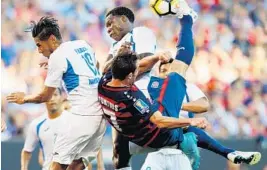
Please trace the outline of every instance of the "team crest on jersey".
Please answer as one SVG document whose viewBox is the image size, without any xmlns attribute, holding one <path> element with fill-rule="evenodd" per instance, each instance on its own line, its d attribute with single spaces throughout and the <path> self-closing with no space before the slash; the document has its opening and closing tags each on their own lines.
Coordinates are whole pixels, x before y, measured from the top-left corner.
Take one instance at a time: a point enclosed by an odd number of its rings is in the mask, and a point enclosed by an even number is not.
<svg viewBox="0 0 267 170">
<path fill-rule="evenodd" d="M 134 107 L 142 114 L 144 114 L 149 108 L 149 107 L 143 100 L 139 99 L 134 103 Z"/>
<path fill-rule="evenodd" d="M 153 88 L 158 88 L 159 86 L 159 82 L 155 81 L 154 81 L 151 86 Z"/>
</svg>

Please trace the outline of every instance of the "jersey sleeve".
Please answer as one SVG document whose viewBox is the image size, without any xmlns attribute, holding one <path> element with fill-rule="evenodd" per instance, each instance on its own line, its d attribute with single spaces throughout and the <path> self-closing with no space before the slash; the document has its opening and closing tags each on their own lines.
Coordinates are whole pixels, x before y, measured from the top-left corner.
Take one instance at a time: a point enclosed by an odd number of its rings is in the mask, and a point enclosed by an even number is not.
<svg viewBox="0 0 267 170">
<path fill-rule="evenodd" d="M 136 29 L 134 33 L 134 39 L 133 37 L 134 45 L 134 50 L 137 54 L 150 53 L 154 54 L 156 50 L 156 38 L 153 32 L 149 29 L 145 27 L 136 28 Z"/>
<path fill-rule="evenodd" d="M 189 101 L 194 101 L 204 97 L 207 98 L 203 92 L 201 91 L 199 87 L 198 87 L 194 84 L 188 83 L 187 86 L 187 92 L 189 99 Z"/>
<path fill-rule="evenodd" d="M 64 56 L 60 56 L 56 54 L 53 55 L 52 54 L 48 62 L 48 67 L 47 76 L 45 81 L 45 85 L 49 87 L 54 87 L 56 88 L 61 86 L 61 83 L 63 75 L 66 72 L 67 68 L 67 60 Z"/>
<path fill-rule="evenodd" d="M 146 117 L 147 119 L 153 115 L 154 113 L 154 112 L 153 108 L 151 104 L 145 96 L 140 90 L 136 90 L 138 91 L 133 92 L 133 95 L 126 94 L 126 95 L 128 99 L 130 95 L 130 99 L 130 100 L 133 107 L 133 112 L 131 113 L 138 115 L 142 117 Z M 131 95 L 133 97 L 133 99 L 131 99 Z"/>
<path fill-rule="evenodd" d="M 29 127 L 28 131 L 27 132 L 26 140 L 25 141 L 23 150 L 28 152 L 32 152 L 35 148 L 37 144 L 38 140 L 36 128 L 36 123 L 34 122 L 32 122 Z"/>
</svg>

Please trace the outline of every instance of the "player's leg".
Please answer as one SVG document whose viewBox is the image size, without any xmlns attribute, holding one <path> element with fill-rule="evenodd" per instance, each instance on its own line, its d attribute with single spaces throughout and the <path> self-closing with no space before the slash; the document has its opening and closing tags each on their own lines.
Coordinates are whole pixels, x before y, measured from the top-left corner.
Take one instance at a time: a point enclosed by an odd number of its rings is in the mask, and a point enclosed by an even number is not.
<svg viewBox="0 0 267 170">
<path fill-rule="evenodd" d="M 258 162 L 260 160 L 261 156 L 259 152 L 245 152 L 235 151 L 234 149 L 228 148 L 222 145 L 216 140 L 207 134 L 204 130 L 194 127 L 190 127 L 185 131 L 188 132 L 192 132 L 196 134 L 197 136 L 198 142 L 197 140 L 198 147 L 209 150 L 222 156 L 228 159 L 234 163 L 239 163 L 243 162 L 249 164 L 254 164 Z"/>
<path fill-rule="evenodd" d="M 182 76 L 184 77 L 189 66 L 190 65 L 194 55 L 194 51 L 193 34 L 192 28 L 194 20 L 197 18 L 197 14 L 190 8 L 184 0 L 176 0 L 178 5 L 177 10 L 180 15 L 179 19 L 180 17 L 181 30 L 179 34 L 179 40 L 177 46 L 177 53 L 175 57 L 175 59 L 172 63 L 170 67 L 170 72 L 176 72 Z"/>
<path fill-rule="evenodd" d="M 113 128 L 112 129 L 113 148 L 113 159 L 112 157 L 114 168 L 117 170 L 131 170 L 129 163 L 131 156 L 129 150 L 129 142 L 125 137 L 120 134 Z"/>
<path fill-rule="evenodd" d="M 222 145 L 217 141 L 207 134 L 204 130 L 194 127 L 190 127 L 186 130 L 184 131 L 188 132 L 192 132 L 196 134 L 197 136 L 198 142 L 198 147 L 204 148 L 214 152 L 226 158 L 228 154 L 235 151 L 235 150 L 228 148 L 227 148 Z"/>
</svg>

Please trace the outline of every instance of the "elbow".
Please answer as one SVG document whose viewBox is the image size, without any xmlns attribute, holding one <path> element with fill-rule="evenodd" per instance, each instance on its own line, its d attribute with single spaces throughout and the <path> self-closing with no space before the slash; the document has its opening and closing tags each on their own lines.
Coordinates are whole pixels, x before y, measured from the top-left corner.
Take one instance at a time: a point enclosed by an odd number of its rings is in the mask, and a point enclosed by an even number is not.
<svg viewBox="0 0 267 170">
<path fill-rule="evenodd" d="M 151 116 L 151 120 L 150 118 L 151 122 L 152 122 L 159 128 L 164 128 L 167 126 L 163 123 L 163 119 L 162 116 L 153 116 L 152 118 Z"/>
<path fill-rule="evenodd" d="M 164 124 L 160 122 L 156 123 L 157 127 L 160 128 L 166 128 L 165 124 Z"/>
<path fill-rule="evenodd" d="M 161 118 L 159 119 L 154 122 L 158 128 L 167 128 L 166 124 L 163 122 Z"/>
<path fill-rule="evenodd" d="M 207 98 L 204 98 L 200 101 L 202 101 L 201 104 L 201 106 L 198 112 L 198 113 L 202 113 L 207 112 L 210 108 L 210 104 Z"/>
<path fill-rule="evenodd" d="M 207 112 L 210 108 L 210 104 L 208 100 L 206 98 L 205 101 L 203 103 L 203 112 Z"/>
</svg>

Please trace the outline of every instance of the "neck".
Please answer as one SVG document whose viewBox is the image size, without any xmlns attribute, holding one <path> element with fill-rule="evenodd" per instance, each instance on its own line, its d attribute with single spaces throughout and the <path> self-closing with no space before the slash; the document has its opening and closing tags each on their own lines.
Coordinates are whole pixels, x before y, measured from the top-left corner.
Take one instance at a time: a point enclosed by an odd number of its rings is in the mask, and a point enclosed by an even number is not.
<svg viewBox="0 0 267 170">
<path fill-rule="evenodd" d="M 48 118 L 50 119 L 54 119 L 60 116 L 62 112 L 61 108 L 60 110 L 54 111 L 53 112 L 49 111 L 48 112 Z"/>
<path fill-rule="evenodd" d="M 128 30 L 128 31 L 123 34 L 122 38 L 127 34 L 131 32 L 133 29 L 132 25 Z"/>
<path fill-rule="evenodd" d="M 117 79 L 113 79 L 108 83 L 106 84 L 112 87 L 129 87 L 131 86 L 127 85 L 128 84 L 124 81 Z"/>
</svg>

